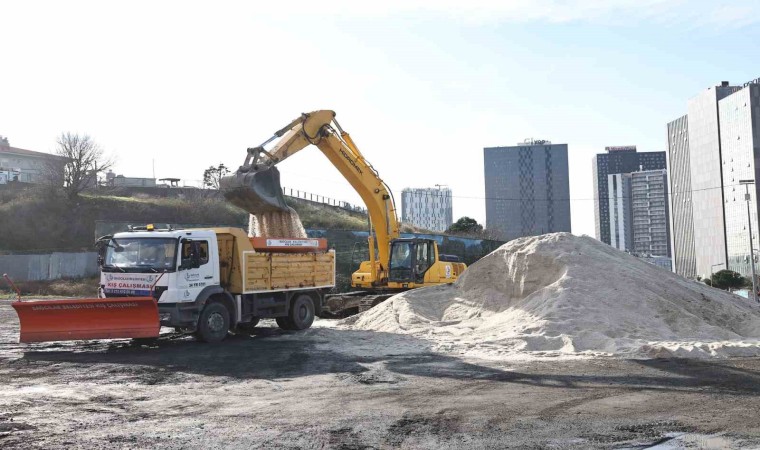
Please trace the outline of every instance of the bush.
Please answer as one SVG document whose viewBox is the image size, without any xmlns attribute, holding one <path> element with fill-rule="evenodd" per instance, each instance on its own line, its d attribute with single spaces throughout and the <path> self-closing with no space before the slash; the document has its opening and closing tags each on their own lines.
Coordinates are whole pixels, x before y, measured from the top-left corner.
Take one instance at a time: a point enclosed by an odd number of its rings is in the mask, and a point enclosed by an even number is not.
<svg viewBox="0 0 760 450">
<path fill-rule="evenodd" d="M 709 285 L 723 290 L 736 289 L 746 286 L 749 281 L 738 273 L 730 270 L 723 269 L 713 274 L 709 281 L 710 281 Z M 707 278 L 705 281 L 707 285 Z"/>
</svg>

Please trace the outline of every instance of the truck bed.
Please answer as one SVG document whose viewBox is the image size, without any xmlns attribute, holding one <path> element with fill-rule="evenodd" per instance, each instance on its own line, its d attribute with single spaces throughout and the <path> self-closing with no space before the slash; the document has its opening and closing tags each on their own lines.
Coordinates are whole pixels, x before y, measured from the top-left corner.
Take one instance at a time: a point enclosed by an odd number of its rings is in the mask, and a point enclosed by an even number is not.
<svg viewBox="0 0 760 450">
<path fill-rule="evenodd" d="M 253 251 L 244 251 L 243 256 L 243 294 L 266 292 L 276 290 L 286 290 L 324 288 L 332 288 L 335 284 L 335 251 L 306 253 L 261 253 Z"/>
</svg>

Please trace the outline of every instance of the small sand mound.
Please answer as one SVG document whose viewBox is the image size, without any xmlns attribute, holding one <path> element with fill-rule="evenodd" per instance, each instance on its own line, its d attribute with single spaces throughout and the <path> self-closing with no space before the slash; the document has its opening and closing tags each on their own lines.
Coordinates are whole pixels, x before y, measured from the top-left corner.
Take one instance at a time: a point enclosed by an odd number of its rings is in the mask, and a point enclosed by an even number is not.
<svg viewBox="0 0 760 450">
<path fill-rule="evenodd" d="M 279 211 L 256 214 L 250 214 L 249 219 L 249 236 L 277 238 L 306 238 L 307 235 L 297 212 L 291 208 L 286 211 Z"/>
<path fill-rule="evenodd" d="M 412 334 L 432 340 L 440 350 L 487 357 L 586 355 L 615 355 L 631 357 L 687 356 L 694 357 L 760 355 L 760 308 L 746 299 L 689 280 L 628 255 L 589 237 L 576 237 L 566 232 L 513 240 L 471 266 L 454 285 L 419 289 L 395 296 L 358 317 L 351 326 L 360 329 Z"/>
</svg>

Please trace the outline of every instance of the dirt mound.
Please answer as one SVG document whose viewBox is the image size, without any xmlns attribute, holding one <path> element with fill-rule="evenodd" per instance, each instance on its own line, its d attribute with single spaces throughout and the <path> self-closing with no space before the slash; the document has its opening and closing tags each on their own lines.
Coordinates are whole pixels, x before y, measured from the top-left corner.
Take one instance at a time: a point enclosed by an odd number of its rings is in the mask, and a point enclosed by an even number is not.
<svg viewBox="0 0 760 450">
<path fill-rule="evenodd" d="M 397 295 L 362 315 L 354 322 L 353 328 L 413 334 L 435 341 L 439 349 L 484 356 L 566 355 L 677 356 L 727 356 L 760 354 L 760 308 L 746 299 L 691 281 L 626 254 L 589 237 L 578 237 L 565 232 L 513 240 L 472 265 L 454 285 L 420 289 Z"/>
</svg>

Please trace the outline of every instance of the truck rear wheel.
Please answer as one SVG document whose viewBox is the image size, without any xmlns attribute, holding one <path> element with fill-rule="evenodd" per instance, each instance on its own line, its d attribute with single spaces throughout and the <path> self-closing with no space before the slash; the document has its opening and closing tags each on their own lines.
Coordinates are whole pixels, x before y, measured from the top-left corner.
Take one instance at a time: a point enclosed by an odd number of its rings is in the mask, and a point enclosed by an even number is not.
<svg viewBox="0 0 760 450">
<path fill-rule="evenodd" d="M 226 307 L 220 303 L 214 302 L 206 305 L 200 315 L 198 323 L 197 332 L 198 337 L 203 341 L 209 343 L 217 343 L 222 341 L 226 336 L 229 330 L 230 324 L 230 314 Z"/>
<path fill-rule="evenodd" d="M 275 319 L 278 326 L 278 327 L 284 330 L 295 330 L 290 320 L 290 317 L 279 317 Z"/>
<path fill-rule="evenodd" d="M 293 330 L 303 330 L 309 328 L 313 323 L 315 316 L 315 309 L 313 300 L 310 295 L 300 294 L 294 301 L 290 310 L 290 313 L 288 317 Z"/>
</svg>

